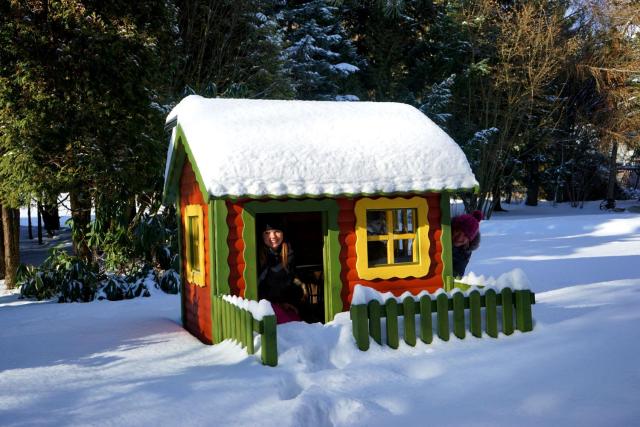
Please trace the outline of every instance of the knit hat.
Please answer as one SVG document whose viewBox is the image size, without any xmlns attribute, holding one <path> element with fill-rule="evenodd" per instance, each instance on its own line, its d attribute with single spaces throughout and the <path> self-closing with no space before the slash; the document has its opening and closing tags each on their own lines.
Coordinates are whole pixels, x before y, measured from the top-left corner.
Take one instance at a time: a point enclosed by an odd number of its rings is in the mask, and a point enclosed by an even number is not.
<svg viewBox="0 0 640 427">
<path fill-rule="evenodd" d="M 479 232 L 479 222 L 483 219 L 483 215 L 481 211 L 476 210 L 469 214 L 465 214 L 457 216 L 452 219 L 452 231 L 460 230 L 465 234 L 470 241 L 474 240 L 477 236 Z"/>
<path fill-rule="evenodd" d="M 276 230 L 285 231 L 285 228 L 282 220 L 279 215 L 264 215 L 264 217 L 260 218 L 261 222 L 260 231 Z"/>
</svg>

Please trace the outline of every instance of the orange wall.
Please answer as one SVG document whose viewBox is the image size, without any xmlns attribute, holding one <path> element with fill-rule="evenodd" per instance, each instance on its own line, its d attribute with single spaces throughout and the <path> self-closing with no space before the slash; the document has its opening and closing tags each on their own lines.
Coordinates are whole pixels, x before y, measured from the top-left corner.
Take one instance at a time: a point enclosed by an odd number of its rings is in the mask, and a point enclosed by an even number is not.
<svg viewBox="0 0 640 427">
<path fill-rule="evenodd" d="M 341 294 L 345 310 L 348 309 L 355 284 L 361 284 L 373 288 L 381 292 L 392 292 L 396 297 L 406 291 L 416 294 L 423 290 L 433 292 L 443 286 L 441 274 L 443 269 L 441 235 L 441 225 L 440 194 L 436 193 L 425 194 L 428 205 L 429 236 L 430 246 L 429 254 L 431 262 L 428 274 L 424 277 L 396 279 L 387 279 L 363 280 L 359 278 L 356 268 L 356 255 L 355 214 L 354 210 L 355 202 L 359 199 L 350 199 L 342 198 L 338 199 L 340 210 L 338 221 L 340 231 L 339 240 L 341 247 L 340 259 L 341 265 L 341 277 L 343 285 Z"/>
<path fill-rule="evenodd" d="M 338 198 L 337 202 L 340 209 L 338 219 L 339 231 L 341 274 L 342 287 L 341 294 L 345 309 L 348 309 L 353 290 L 356 284 L 362 284 L 376 289 L 382 292 L 390 291 L 398 296 L 407 290 L 415 294 L 423 290 L 433 292 L 443 285 L 441 276 L 443 268 L 442 256 L 441 229 L 440 194 L 436 193 L 430 193 L 425 195 L 428 205 L 430 252 L 431 262 L 428 274 L 424 277 L 400 279 L 376 280 L 360 280 L 356 269 L 355 228 L 355 218 L 354 207 L 357 199 Z M 232 295 L 244 295 L 245 283 L 243 276 L 245 262 L 243 254 L 244 244 L 242 237 L 244 225 L 241 217 L 245 200 L 234 202 L 227 201 L 228 214 L 227 223 L 229 227 L 228 243 L 229 251 L 228 261 L 230 268 L 229 286 Z"/>
<path fill-rule="evenodd" d="M 205 343 L 212 344 L 211 289 L 209 245 L 208 214 L 208 207 L 199 188 L 190 163 L 187 158 L 183 168 L 180 180 L 180 209 L 181 217 L 184 221 L 186 205 L 197 204 L 202 205 L 203 213 L 203 226 L 205 257 L 205 287 L 200 286 L 187 282 L 182 275 L 183 286 L 182 301 L 184 312 L 184 327 L 192 334 Z M 186 256 L 187 252 L 185 239 L 182 238 L 182 271 L 186 272 Z M 181 226 L 182 237 L 186 235 L 183 222 Z"/>
</svg>

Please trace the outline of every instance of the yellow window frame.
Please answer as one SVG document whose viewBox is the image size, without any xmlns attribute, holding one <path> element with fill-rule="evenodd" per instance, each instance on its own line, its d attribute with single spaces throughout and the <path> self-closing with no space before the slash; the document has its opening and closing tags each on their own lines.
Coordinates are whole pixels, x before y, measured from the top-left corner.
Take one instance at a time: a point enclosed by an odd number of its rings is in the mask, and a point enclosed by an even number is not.
<svg viewBox="0 0 640 427">
<path fill-rule="evenodd" d="M 203 210 L 201 205 L 187 205 L 185 209 L 184 223 L 185 231 L 186 257 L 186 278 L 188 282 L 201 286 L 205 286 L 205 264 L 203 218 Z"/>
<path fill-rule="evenodd" d="M 356 227 L 356 268 L 360 278 L 366 280 L 414 277 L 422 277 L 428 274 L 430 263 L 429 250 L 430 244 L 428 236 L 429 229 L 428 218 L 428 207 L 426 199 L 419 197 L 414 197 L 409 199 L 399 198 L 381 198 L 375 199 L 365 198 L 357 201 L 355 205 Z M 368 241 L 387 241 L 391 242 L 402 239 L 414 239 L 413 262 L 409 263 L 393 263 L 394 244 L 387 244 L 387 252 L 388 264 L 369 267 L 368 257 Z M 394 209 L 415 209 L 416 215 L 416 222 L 413 233 L 394 233 L 394 221 L 392 213 Z M 387 235 L 367 235 L 367 211 L 386 211 Z"/>
</svg>

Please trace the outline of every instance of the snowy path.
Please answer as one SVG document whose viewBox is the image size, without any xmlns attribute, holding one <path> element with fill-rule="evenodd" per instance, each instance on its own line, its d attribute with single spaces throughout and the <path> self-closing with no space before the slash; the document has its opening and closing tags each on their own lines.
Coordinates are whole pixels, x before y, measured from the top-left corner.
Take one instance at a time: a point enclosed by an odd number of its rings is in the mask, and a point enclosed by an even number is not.
<svg viewBox="0 0 640 427">
<path fill-rule="evenodd" d="M 287 324 L 279 328 L 280 365 L 276 368 L 265 368 L 230 342 L 205 347 L 180 328 L 178 297 L 156 293 L 150 298 L 112 303 L 63 304 L 16 301 L 12 295 L 0 296 L 0 426 L 64 425 L 253 425 L 270 426 L 393 425 L 556 425 L 635 426 L 640 412 L 640 327 L 640 215 L 585 213 L 567 209 L 548 212 L 543 216 L 516 214 L 482 223 L 483 242 L 470 267 L 476 274 L 497 275 L 518 266 L 525 271 L 537 295 L 534 332 L 509 337 L 457 340 L 412 348 L 402 344 L 398 351 L 373 346 L 366 354 L 354 349 L 347 314 L 328 325 Z"/>
</svg>

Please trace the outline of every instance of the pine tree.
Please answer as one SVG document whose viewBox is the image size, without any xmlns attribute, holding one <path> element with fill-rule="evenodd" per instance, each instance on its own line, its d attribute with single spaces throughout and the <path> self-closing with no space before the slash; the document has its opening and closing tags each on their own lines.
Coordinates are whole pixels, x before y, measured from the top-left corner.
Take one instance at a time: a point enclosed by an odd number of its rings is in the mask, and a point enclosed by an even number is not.
<svg viewBox="0 0 640 427">
<path fill-rule="evenodd" d="M 339 19 L 338 8 L 326 0 L 312 0 L 308 1 L 289 1 L 282 13 L 285 29 L 285 38 L 288 47 L 284 51 L 285 67 L 295 81 L 296 99 L 337 100 L 358 100 L 357 95 L 347 92 L 353 88 L 353 75 L 359 71 L 364 62 L 358 56 Z"/>
</svg>

